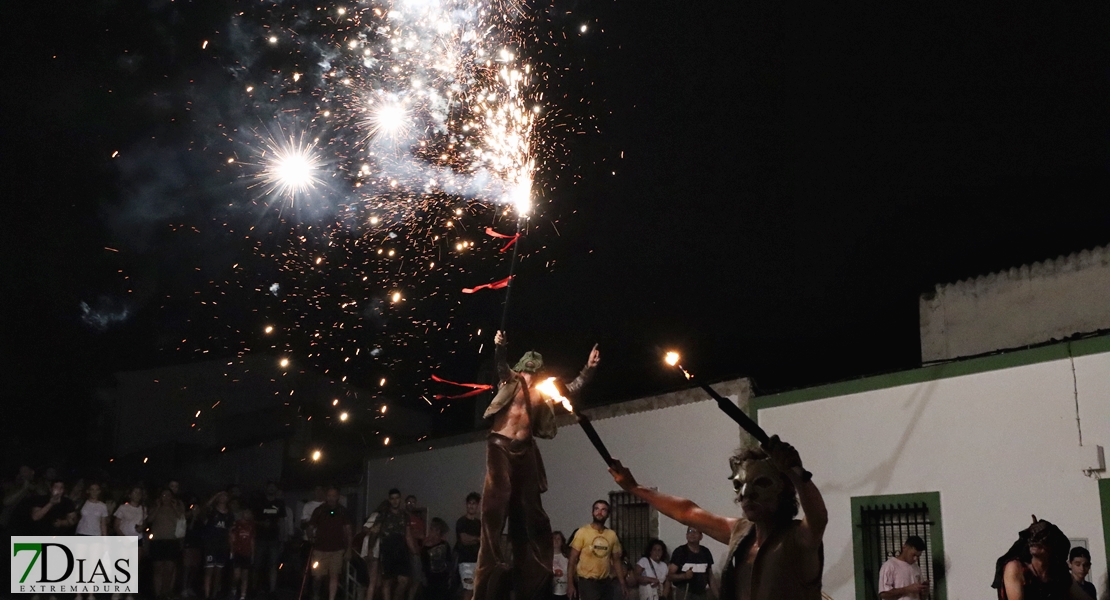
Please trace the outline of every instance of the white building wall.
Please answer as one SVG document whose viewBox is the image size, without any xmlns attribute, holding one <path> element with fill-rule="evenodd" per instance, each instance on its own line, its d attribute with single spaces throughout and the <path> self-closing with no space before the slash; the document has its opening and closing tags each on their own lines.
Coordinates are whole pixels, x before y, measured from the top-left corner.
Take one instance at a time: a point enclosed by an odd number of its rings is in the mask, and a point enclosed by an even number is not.
<svg viewBox="0 0 1110 600">
<path fill-rule="evenodd" d="M 740 429 L 721 412 L 713 400 L 702 400 L 681 405 L 593 420 L 594 426 L 610 452 L 633 470 L 643 483 L 676 493 L 683 493 L 711 511 L 732 515 L 739 509 L 733 504 L 727 459 L 740 444 Z M 420 505 L 427 507 L 429 517 L 441 516 L 453 530 L 455 522 L 465 511 L 464 497 L 469 491 L 481 492 L 485 466 L 485 441 L 478 441 L 426 451 L 370 460 L 367 466 L 369 497 L 375 502 L 384 499 L 389 488 L 398 487 L 404 495 L 416 494 Z M 554 528 L 568 534 L 589 522 L 592 502 L 618 490 L 604 463 L 577 424 L 563 426 L 554 440 L 538 440 L 550 486 L 542 501 Z M 662 516 L 659 520 L 659 536 L 672 548 L 685 542 L 685 527 Z M 705 537 L 704 543 L 720 560 L 726 547 Z M 729 396 L 734 400 L 747 391 L 747 380 L 740 380 L 744 393 Z M 705 398 L 699 389 L 681 393 Z M 715 387 L 727 395 L 728 384 Z M 643 548 L 628 550 L 638 557 Z"/>
<path fill-rule="evenodd" d="M 919 302 L 922 361 L 930 362 L 1037 344 L 1078 334 L 1110 329 L 1110 245 L 976 278 L 936 287 L 935 291 L 922 297 Z"/>
<path fill-rule="evenodd" d="M 941 502 L 949 600 L 993 598 L 990 587 L 995 561 L 1030 522 L 1031 513 L 1054 522 L 1072 538 L 1088 538 L 1094 565 L 1091 578 L 1101 592 L 1108 575 L 1097 481 L 1082 472 L 1089 465 L 1081 454 L 1076 417 L 1076 389 L 1084 444 L 1110 446 L 1110 352 L 1076 357 L 1074 381 L 1071 360 L 1064 359 L 760 409 L 757 416 L 761 426 L 796 445 L 826 500 L 831 518 L 825 538 L 825 591 L 837 600 L 855 599 L 850 501 L 851 497 L 938 491 Z M 754 399 L 756 407 L 774 401 L 772 397 Z"/>
<path fill-rule="evenodd" d="M 1090 462 L 1079 446 L 1079 425 L 1087 451 L 1097 444 L 1110 449 L 1110 358 L 1105 338 L 1076 343 L 1074 380 L 1066 345 L 927 368 L 936 378 L 916 383 L 775 406 L 786 395 L 752 398 L 760 425 L 797 446 L 829 506 L 830 522 L 825 539 L 825 591 L 836 600 L 854 600 L 855 592 L 850 501 L 851 497 L 939 491 L 942 508 L 949 600 L 992 598 L 993 561 L 1006 550 L 1033 514 L 1058 524 L 1072 538 L 1087 538 L 1094 562 L 1091 578 L 1101 591 L 1108 575 L 1097 481 L 1081 472 Z M 739 515 L 727 477 L 727 458 L 741 442 L 739 431 L 709 399 L 593 421 L 612 453 L 628 465 L 643 484 L 691 498 L 714 513 Z M 451 525 L 463 513 L 465 493 L 480 490 L 484 473 L 484 442 L 476 441 L 368 461 L 369 498 L 383 498 L 391 486 L 417 495 L 432 515 L 444 518 Z M 567 533 L 589 521 L 589 504 L 618 488 L 578 425 L 568 425 L 552 440 L 539 440 L 551 486 L 543 501 L 554 527 Z M 671 548 L 684 542 L 684 527 L 662 516 L 659 520 L 659 535 Z M 1047 361 L 950 377 L 954 373 L 975 371 L 982 361 L 1013 364 L 1031 361 L 1014 357 L 1036 355 Z M 911 379 L 917 371 L 850 383 L 858 389 L 881 386 L 889 377 Z M 706 538 L 720 565 L 725 548 Z M 821 397 L 822 388 L 799 392 Z M 1090 355 L 1091 341 L 1103 349 Z"/>
</svg>

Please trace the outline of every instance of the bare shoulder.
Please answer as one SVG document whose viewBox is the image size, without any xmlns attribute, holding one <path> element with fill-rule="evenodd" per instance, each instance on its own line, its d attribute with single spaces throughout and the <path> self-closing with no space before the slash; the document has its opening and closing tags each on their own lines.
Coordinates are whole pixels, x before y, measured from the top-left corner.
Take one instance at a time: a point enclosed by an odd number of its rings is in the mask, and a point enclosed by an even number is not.
<svg viewBox="0 0 1110 600">
<path fill-rule="evenodd" d="M 1019 581 L 1023 579 L 1023 572 L 1024 568 L 1022 562 L 1018 558 L 1010 561 L 1005 565 L 1003 573 L 1004 579 L 1011 580 L 1015 580 Z"/>
</svg>

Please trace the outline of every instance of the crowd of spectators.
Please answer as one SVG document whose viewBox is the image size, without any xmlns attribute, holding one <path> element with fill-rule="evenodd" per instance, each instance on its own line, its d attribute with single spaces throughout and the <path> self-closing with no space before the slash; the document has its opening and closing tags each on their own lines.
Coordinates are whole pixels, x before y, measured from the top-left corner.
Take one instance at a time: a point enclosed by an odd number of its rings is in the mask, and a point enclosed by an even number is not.
<svg viewBox="0 0 1110 600">
<path fill-rule="evenodd" d="M 297 597 L 333 600 L 350 597 L 365 600 L 471 600 L 481 538 L 481 496 L 473 492 L 462 498 L 461 514 L 451 527 L 443 517 L 429 517 L 415 496 L 393 489 L 359 527 L 338 488 L 317 486 L 295 514 L 275 481 L 247 495 L 235 484 L 202 499 L 183 491 L 176 480 L 160 485 L 110 485 L 101 481 L 78 480 L 68 485 L 49 467 L 39 477 L 30 466 L 21 466 L 13 479 L 2 482 L 1 532 L 10 535 L 136 536 L 140 551 L 140 597 L 161 599 L 194 598 L 231 599 Z M 685 541 L 669 553 L 666 542 L 652 538 L 637 556 L 625 551 L 616 532 L 606 527 L 610 506 L 602 499 L 591 505 L 592 520 L 568 535 L 554 531 L 551 598 L 590 600 L 702 600 L 718 597 L 719 582 L 714 575 L 712 553 L 701 544 L 702 532 L 689 526 Z M 916 557 L 925 549 L 922 540 L 910 536 L 899 555 L 891 558 L 882 568 L 880 598 L 923 598 L 927 586 L 916 569 Z M 1074 581 L 1093 598 L 1093 588 L 1086 580 L 1091 556 L 1081 547 L 1067 553 L 1066 537 L 1056 533 L 1071 576 L 1059 580 Z M 1015 551 L 1000 559 L 996 586 L 1003 588 L 1010 571 L 1035 570 L 1041 555 Z M 1015 544 L 1015 548 L 1040 547 L 1031 542 Z M 1047 527 L 1034 523 L 1030 536 Z"/>
<path fill-rule="evenodd" d="M 28 465 L 22 465 L 13 478 L 2 482 L 3 507 L 0 511 L 0 533 L 15 536 L 135 536 L 139 542 L 139 593 L 143 598 L 254 598 L 279 592 L 279 567 L 298 572 L 285 577 L 284 589 L 294 589 L 302 577 L 296 566 L 307 558 L 307 536 L 288 508 L 278 485 L 273 481 L 245 496 L 238 485 L 231 485 L 203 497 L 184 491 L 175 479 L 154 485 L 147 483 L 122 484 L 96 480 L 63 481 L 54 468 L 43 469 L 41 475 Z M 320 502 L 307 501 L 304 508 L 319 506 Z M 323 487 L 315 495 L 323 497 Z"/>
</svg>

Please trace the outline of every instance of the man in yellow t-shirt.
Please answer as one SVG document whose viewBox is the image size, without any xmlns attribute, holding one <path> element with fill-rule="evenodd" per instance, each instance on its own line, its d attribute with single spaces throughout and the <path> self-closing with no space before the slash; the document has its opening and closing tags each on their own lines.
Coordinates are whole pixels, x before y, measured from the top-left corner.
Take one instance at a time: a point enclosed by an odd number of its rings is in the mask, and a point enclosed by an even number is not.
<svg viewBox="0 0 1110 600">
<path fill-rule="evenodd" d="M 592 511 L 593 521 L 588 525 L 578 529 L 571 543 L 571 551 L 568 563 L 568 572 L 573 575 L 568 582 L 567 592 L 569 599 L 577 597 L 583 600 L 615 600 L 614 595 L 617 584 L 622 592 L 621 599 L 627 595 L 624 569 L 621 561 L 622 549 L 615 531 L 604 527 L 609 515 L 610 506 L 606 500 L 598 500 L 593 504 Z M 616 583 L 611 580 L 615 575 Z"/>
</svg>

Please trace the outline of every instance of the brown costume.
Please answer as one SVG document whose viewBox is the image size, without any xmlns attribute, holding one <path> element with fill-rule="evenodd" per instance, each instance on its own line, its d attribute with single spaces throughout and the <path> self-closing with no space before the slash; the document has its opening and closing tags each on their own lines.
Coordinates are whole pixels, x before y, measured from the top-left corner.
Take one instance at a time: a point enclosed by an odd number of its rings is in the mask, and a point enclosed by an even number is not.
<svg viewBox="0 0 1110 600">
<path fill-rule="evenodd" d="M 551 589 L 553 549 L 550 521 L 542 506 L 541 494 L 548 489 L 542 458 L 533 437 L 517 441 L 491 431 L 487 440 L 486 474 L 482 496 L 482 527 L 478 560 L 475 572 L 474 600 L 499 600 L 508 598 L 510 589 L 515 582 L 517 600 L 547 600 Z M 512 371 L 506 363 L 506 346 L 498 344 L 495 351 L 495 359 L 502 384 L 483 417 L 490 418 L 502 411 L 515 399 L 528 402 L 532 436 L 547 439 L 553 438 L 557 431 L 552 400 L 547 397 L 542 404 L 532 404 L 528 397 L 529 391 L 520 371 L 537 372 L 542 366 L 542 359 L 537 353 L 529 352 Z M 506 518 L 509 523 L 509 535 L 512 546 L 512 567 L 502 551 L 501 534 Z M 567 388 L 569 395 L 581 389 L 593 371 L 587 366 Z"/>
<path fill-rule="evenodd" d="M 799 565 L 804 563 L 805 554 L 815 551 L 800 542 L 799 520 L 793 520 L 779 527 L 758 549 L 750 577 L 751 600 L 822 600 L 821 590 L 823 565 L 823 544 L 816 549 L 821 568 L 815 578 L 803 580 L 797 570 Z M 755 526 L 747 519 L 740 519 L 731 533 L 729 548 L 721 580 L 720 599 L 734 600 L 739 597 L 736 575 L 751 543 L 755 541 Z"/>
</svg>

